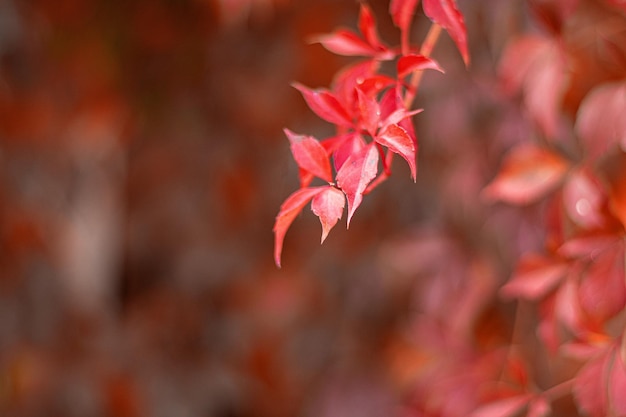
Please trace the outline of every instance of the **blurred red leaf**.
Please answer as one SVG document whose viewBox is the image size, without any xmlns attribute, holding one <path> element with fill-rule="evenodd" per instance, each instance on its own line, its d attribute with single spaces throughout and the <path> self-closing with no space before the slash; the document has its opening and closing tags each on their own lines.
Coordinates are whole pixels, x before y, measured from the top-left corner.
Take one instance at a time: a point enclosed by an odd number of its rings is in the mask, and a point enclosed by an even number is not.
<svg viewBox="0 0 626 417">
<path fill-rule="evenodd" d="M 415 182 L 416 180 L 416 151 L 414 142 L 409 135 L 403 128 L 396 124 L 391 124 L 375 137 L 375 140 L 382 145 L 387 147 L 393 152 L 398 154 L 404 158 L 410 166 L 411 176 Z"/>
<path fill-rule="evenodd" d="M 556 295 L 554 307 L 555 311 L 554 314 L 561 324 L 565 325 L 567 329 L 577 335 L 583 328 L 583 315 L 579 299 L 579 287 L 573 278 L 569 277 L 558 289 Z"/>
<path fill-rule="evenodd" d="M 349 113 L 332 93 L 324 89 L 313 90 L 299 83 L 293 83 L 293 85 L 297 90 L 301 92 L 310 109 L 321 118 L 331 123 L 343 126 L 352 126 L 352 119 Z"/>
<path fill-rule="evenodd" d="M 339 55 L 352 56 L 373 56 L 378 51 L 355 33 L 344 29 L 340 29 L 330 34 L 317 36 L 312 39 L 312 41 L 320 43 L 328 50 Z"/>
<path fill-rule="evenodd" d="M 470 415 L 470 417 L 507 417 L 515 415 L 526 405 L 531 397 L 529 394 L 522 395 L 506 398 L 490 403 L 479 408 Z"/>
<path fill-rule="evenodd" d="M 404 32 L 409 26 L 415 14 L 416 8 L 420 0 L 391 0 L 390 2 L 389 11 L 392 17 L 394 24 Z"/>
<path fill-rule="evenodd" d="M 502 287 L 500 291 L 503 296 L 508 297 L 520 297 L 535 300 L 542 298 L 555 287 L 568 271 L 568 266 L 566 262 L 540 255 L 532 254 L 524 257 L 520 260 L 516 269 L 510 281 Z"/>
<path fill-rule="evenodd" d="M 316 195 L 322 191 L 326 187 L 315 187 L 313 188 L 303 188 L 296 191 L 289 196 L 283 203 L 277 216 L 273 230 L 275 235 L 274 256 L 275 263 L 279 268 L 281 265 L 281 257 L 284 238 L 287 231 L 293 221 L 298 215 L 306 204 Z"/>
<path fill-rule="evenodd" d="M 524 144 L 514 149 L 505 157 L 500 171 L 496 177 L 483 191 L 484 196 L 493 200 L 499 200 L 510 203 L 523 205 L 537 201 L 554 188 L 563 178 L 569 164 L 558 154 L 531 144 Z"/>
<path fill-rule="evenodd" d="M 368 43 L 373 47 L 378 50 L 383 49 L 387 49 L 380 40 L 376 26 L 376 22 L 373 14 L 369 6 L 365 3 L 361 3 L 359 19 L 359 30 L 363 35 Z"/>
<path fill-rule="evenodd" d="M 524 94 L 524 102 L 529 114 L 548 138 L 554 138 L 558 132 L 560 106 L 568 81 L 565 75 L 567 70 L 564 54 L 561 44 L 548 38 L 533 36 L 524 36 L 510 44 L 505 51 L 500 66 L 500 74 L 503 80 L 505 88 L 512 91 L 522 90 Z"/>
<path fill-rule="evenodd" d="M 586 229 L 602 227 L 604 221 L 604 217 L 602 213 L 602 206 L 605 199 L 604 192 L 598 180 L 591 176 L 592 174 L 585 170 L 577 170 L 569 174 L 563 188 L 563 201 L 565 210 L 571 219 L 578 225 Z"/>
<path fill-rule="evenodd" d="M 605 374 L 605 369 L 608 355 L 604 354 L 590 361 L 579 371 L 575 378 L 573 389 L 574 398 L 579 408 L 591 417 L 603 417 L 607 415 L 607 390 Z"/>
<path fill-rule="evenodd" d="M 351 31 L 343 29 L 338 30 L 330 34 L 313 37 L 313 41 L 321 43 L 324 47 L 330 51 L 340 55 L 353 56 L 367 56 L 372 57 L 378 60 L 387 60 L 395 58 L 395 53 L 382 43 L 379 37 L 375 20 L 370 8 L 366 5 L 362 3 L 360 8 L 359 29 L 365 39 Z"/>
<path fill-rule="evenodd" d="M 530 401 L 526 417 L 546 417 L 550 414 L 551 408 L 549 402 L 543 397 L 539 396 Z"/>
<path fill-rule="evenodd" d="M 463 58 L 465 65 L 469 65 L 470 60 L 467 43 L 467 33 L 463 16 L 461 12 L 457 8 L 455 0 L 423 0 L 423 7 L 425 14 L 434 22 L 446 29 L 454 41 Z"/>
<path fill-rule="evenodd" d="M 363 194 L 368 184 L 376 177 L 378 170 L 378 162 L 379 158 L 378 151 L 374 143 L 374 141 L 357 152 L 348 157 L 338 172 L 336 177 L 338 186 L 343 190 L 346 195 L 348 202 L 348 218 L 347 223 L 349 228 L 350 221 L 355 211 L 361 203 Z"/>
<path fill-rule="evenodd" d="M 292 154 L 299 167 L 328 182 L 332 182 L 332 173 L 329 158 L 326 151 L 319 141 L 311 136 L 302 135 L 296 134 L 287 129 L 283 129 L 290 142 Z"/>
<path fill-rule="evenodd" d="M 579 297 L 581 306 L 589 317 L 599 323 L 602 323 L 621 311 L 624 307 L 626 303 L 626 286 L 624 282 L 624 253 L 622 245 L 617 245 L 600 254 L 592 260 L 584 275 L 579 286 Z"/>
<path fill-rule="evenodd" d="M 434 59 L 420 55 L 412 54 L 401 57 L 398 61 L 397 66 L 398 77 L 403 78 L 412 73 L 416 71 L 419 71 L 427 69 L 433 69 L 438 71 L 444 74 L 444 71 Z"/>
<path fill-rule="evenodd" d="M 327 187 L 313 198 L 311 205 L 311 209 L 319 218 L 322 225 L 322 232 L 321 243 L 323 243 L 331 229 L 335 226 L 337 222 L 342 216 L 345 205 L 345 197 L 343 193 L 334 187 Z"/>
<path fill-rule="evenodd" d="M 619 145 L 626 152 L 626 119 L 625 115 L 626 103 L 626 82 L 622 81 L 613 83 L 600 85 L 591 91 L 584 99 L 578 111 L 576 123 L 576 131 L 583 143 L 590 159 L 594 160 L 603 155 L 609 148 Z"/>
<path fill-rule="evenodd" d="M 588 258 L 593 259 L 619 241 L 620 237 L 616 236 L 615 234 L 603 232 L 592 232 L 588 233 L 584 233 L 568 239 L 558 250 L 559 254 L 565 257 L 572 258 Z"/>
<path fill-rule="evenodd" d="M 609 372 L 609 394 L 611 415 L 620 416 L 626 416 L 626 366 L 620 354 L 616 352 L 613 358 Z"/>
</svg>

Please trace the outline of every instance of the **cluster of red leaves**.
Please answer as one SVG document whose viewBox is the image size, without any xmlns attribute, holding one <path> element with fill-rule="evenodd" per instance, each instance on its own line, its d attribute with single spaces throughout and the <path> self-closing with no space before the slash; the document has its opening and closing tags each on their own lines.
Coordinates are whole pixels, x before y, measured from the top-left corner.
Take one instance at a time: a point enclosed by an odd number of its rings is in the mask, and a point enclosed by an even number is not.
<svg viewBox="0 0 626 417">
<path fill-rule="evenodd" d="M 626 88 L 625 9 L 622 1 L 538 0 L 527 3 L 533 20 L 542 29 L 536 34 L 524 33 L 508 44 L 500 60 L 501 93 L 520 98 L 525 117 L 533 128 L 533 135 L 515 146 L 503 157 L 498 174 L 483 188 L 482 201 L 499 202 L 540 211 L 533 226 L 543 232 L 543 249 L 522 253 L 510 278 L 498 291 L 502 300 L 518 299 L 536 306 L 539 319 L 535 328 L 540 343 L 555 361 L 575 361 L 577 369 L 570 375 L 550 378 L 550 386 L 534 380 L 532 359 L 516 351 L 513 341 L 495 349 L 476 349 L 462 334 L 480 308 L 488 303 L 487 290 L 474 285 L 480 275 L 497 275 L 497 270 L 473 259 L 469 250 L 459 255 L 447 242 L 432 241 L 420 234 L 418 248 L 386 255 L 398 264 L 415 263 L 415 258 L 404 262 L 400 257 L 418 256 L 425 262 L 420 271 L 442 271 L 447 277 L 434 276 L 420 305 L 424 312 L 411 336 L 421 341 L 404 364 L 414 362 L 415 395 L 406 415 L 469 415 L 477 417 L 549 416 L 557 399 L 568 396 L 580 414 L 594 416 L 626 416 L 626 284 L 625 280 L 626 194 Z M 391 49 L 379 39 L 370 9 L 362 5 L 359 35 L 345 29 L 316 39 L 328 49 L 339 54 L 368 56 L 370 60 L 353 66 L 338 75 L 331 90 L 312 90 L 296 84 L 311 109 L 321 118 L 336 125 L 338 134 L 323 141 L 286 131 L 295 160 L 300 168 L 301 188 L 285 201 L 275 223 L 275 261 L 279 265 L 285 231 L 307 203 L 322 222 L 322 242 L 341 216 L 348 198 L 348 224 L 365 194 L 390 174 L 390 158 L 395 152 L 407 160 L 415 179 L 416 136 L 409 118 L 418 112 L 410 109 L 423 69 L 442 69 L 429 57 L 432 44 L 415 51 L 409 40 L 409 29 L 418 1 L 391 1 L 390 14 L 401 31 L 401 46 Z M 424 11 L 433 23 L 447 29 L 467 64 L 468 51 L 463 17 L 452 1 L 424 1 Z M 395 59 L 397 79 L 379 73 L 380 62 Z M 308 187 L 315 176 L 329 183 L 325 186 Z M 441 322 L 451 328 L 442 332 Z M 384 170 L 379 177 L 379 162 Z M 495 279 L 483 284 L 494 285 Z"/>
<path fill-rule="evenodd" d="M 342 28 L 331 34 L 320 36 L 315 39 L 331 52 L 347 56 L 363 56 L 367 58 L 340 71 L 335 78 L 331 89 L 312 89 L 297 83 L 293 86 L 300 91 L 311 110 L 322 119 L 336 126 L 336 135 L 322 140 L 284 130 L 291 144 L 291 151 L 300 171 L 300 189 L 289 196 L 282 205 L 274 226 L 275 240 L 274 256 L 276 264 L 280 266 L 284 237 L 291 223 L 310 201 L 312 210 L 320 219 L 322 226 L 322 243 L 341 217 L 348 199 L 348 226 L 363 197 L 390 175 L 393 155 L 398 154 L 408 162 L 412 178 L 416 178 L 416 154 L 418 145 L 411 117 L 422 110 L 410 110 L 422 70 L 433 69 L 443 72 L 439 64 L 428 56 L 442 26 L 451 34 L 467 65 L 469 61 L 466 31 L 463 17 L 453 0 L 425 0 L 423 4 L 424 12 L 433 23 L 430 33 L 419 50 L 409 44 L 410 27 L 419 2 L 415 0 L 395 0 L 390 3 L 389 11 L 395 24 L 401 31 L 401 46 L 390 47 L 380 39 L 372 10 L 365 4 L 361 4 L 358 26 L 360 34 Z M 393 78 L 381 72 L 381 64 L 386 61 L 395 61 L 396 72 Z M 313 178 L 319 178 L 329 185 L 310 187 Z"/>
<path fill-rule="evenodd" d="M 545 232 L 544 251 L 523 254 L 510 280 L 500 289 L 501 296 L 528 300 L 538 304 L 539 318 L 537 333 L 551 354 L 581 360 L 582 366 L 573 379 L 565 381 L 579 410 L 589 416 L 626 416 L 626 332 L 624 328 L 624 315 L 626 304 L 625 262 L 626 192 L 626 120 L 623 115 L 626 104 L 626 89 L 623 40 L 624 6 L 614 5 L 622 10 L 581 29 L 594 29 L 597 43 L 592 47 L 580 47 L 568 22 L 579 22 L 585 14 L 598 13 L 598 6 L 582 1 L 533 2 L 535 16 L 551 18 L 543 22 L 548 29 L 549 35 L 525 35 L 510 44 L 501 61 L 501 73 L 507 88 L 513 93 L 521 92 L 522 104 L 529 118 L 536 125 L 537 138 L 513 148 L 503 160 L 500 171 L 484 191 L 484 197 L 519 206 L 543 204 L 545 215 L 540 226 Z M 528 393 L 504 399 L 497 412 L 486 408 L 481 416 L 513 416 L 528 402 Z M 590 74 L 585 62 L 590 52 L 595 54 L 606 50 L 604 58 L 619 70 L 614 73 Z M 529 416 L 548 416 L 549 408 L 539 411 L 527 411 Z M 578 90 L 579 99 L 571 99 Z M 602 29 L 597 22 L 609 25 Z M 613 32 L 616 23 L 621 29 Z"/>
</svg>

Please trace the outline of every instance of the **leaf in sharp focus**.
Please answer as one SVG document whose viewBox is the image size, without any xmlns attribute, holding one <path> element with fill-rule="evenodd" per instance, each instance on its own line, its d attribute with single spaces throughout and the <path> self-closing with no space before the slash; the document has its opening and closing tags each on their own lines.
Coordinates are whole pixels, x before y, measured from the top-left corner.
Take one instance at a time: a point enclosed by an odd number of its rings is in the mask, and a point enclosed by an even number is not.
<svg viewBox="0 0 626 417">
<path fill-rule="evenodd" d="M 366 60 L 346 67 L 336 74 L 333 80 L 332 86 L 332 90 L 347 109 L 351 108 L 356 99 L 355 90 L 356 87 L 362 87 L 363 81 L 373 77 L 379 76 L 377 73 L 380 63 L 375 60 Z"/>
<path fill-rule="evenodd" d="M 397 72 L 399 77 L 403 78 L 411 74 L 416 71 L 421 71 L 427 69 L 432 69 L 444 73 L 444 70 L 440 67 L 438 63 L 432 59 L 421 55 L 412 54 L 401 57 L 398 61 L 397 66 Z"/>
<path fill-rule="evenodd" d="M 322 191 L 325 187 L 316 187 L 312 188 L 303 188 L 296 191 L 289 196 L 283 203 L 277 216 L 273 230 L 275 235 L 274 258 L 276 264 L 279 268 L 281 265 L 281 256 L 285 234 L 293 221 L 302 210 L 305 205 L 316 195 Z"/>
<path fill-rule="evenodd" d="M 375 141 L 382 145 L 387 147 L 393 152 L 398 154 L 404 158 L 409 165 L 412 179 L 416 182 L 416 152 L 415 145 L 409 134 L 403 128 L 396 124 L 391 124 L 385 128 L 382 132 L 375 137 Z"/>
<path fill-rule="evenodd" d="M 542 298 L 555 287 L 568 271 L 568 265 L 562 261 L 535 254 L 525 256 L 521 259 L 510 281 L 501 288 L 500 293 L 505 297 L 520 297 L 532 300 L 537 300 Z"/>
<path fill-rule="evenodd" d="M 361 136 L 357 133 L 353 133 L 348 137 L 337 147 L 333 154 L 333 158 L 335 169 L 338 172 L 349 157 L 361 151 L 366 145 L 366 143 Z"/>
<path fill-rule="evenodd" d="M 374 98 L 367 95 L 359 88 L 357 88 L 358 102 L 360 121 L 363 126 L 371 136 L 375 135 L 379 125 L 381 112 L 378 104 Z"/>
<path fill-rule="evenodd" d="M 299 83 L 293 83 L 293 87 L 301 92 L 309 108 L 321 118 L 331 123 L 342 126 L 348 127 L 352 125 L 352 121 L 348 112 L 334 95 L 327 90 L 321 89 L 313 90 Z"/>
<path fill-rule="evenodd" d="M 621 82 L 605 84 L 595 88 L 584 98 L 577 114 L 576 131 L 581 139 L 590 158 L 594 160 L 603 155 L 607 150 L 616 145 L 621 145 L 622 149 L 626 151 L 626 82 Z"/>
<path fill-rule="evenodd" d="M 357 152 L 348 157 L 337 174 L 337 184 L 346 195 L 348 202 L 348 217 L 347 224 L 349 228 L 350 221 L 355 211 L 361 203 L 364 192 L 367 186 L 376 176 L 378 172 L 378 162 L 379 158 L 378 151 L 374 143 L 374 141 Z"/>
<path fill-rule="evenodd" d="M 406 31 L 412 20 L 415 14 L 416 8 L 420 0 L 391 0 L 390 5 L 389 11 L 392 17 L 394 24 L 403 31 Z"/>
<path fill-rule="evenodd" d="M 495 178 L 483 191 L 483 196 L 494 201 L 503 201 L 508 203 L 522 205 L 532 203 L 542 198 L 555 187 L 563 178 L 568 168 L 568 163 L 559 155 L 531 144 L 525 144 L 514 149 L 505 157 L 500 171 Z"/>
<path fill-rule="evenodd" d="M 572 390 L 574 399 L 580 410 L 584 412 L 591 417 L 603 417 L 607 415 L 607 394 L 605 376 L 605 369 L 608 355 L 604 354 L 603 355 L 590 361 L 579 371 L 575 378 Z"/>
<path fill-rule="evenodd" d="M 510 417 L 516 415 L 528 402 L 531 396 L 527 394 L 501 399 L 482 406 L 470 414 L 470 417 Z"/>
<path fill-rule="evenodd" d="M 299 167 L 328 182 L 332 182 L 332 174 L 330 162 L 327 152 L 317 139 L 310 136 L 296 134 L 287 129 L 283 129 L 290 142 L 292 153 Z"/>
<path fill-rule="evenodd" d="M 424 12 L 430 20 L 438 24 L 448 31 L 449 34 L 454 41 L 462 56 L 466 67 L 470 61 L 467 43 L 467 31 L 462 13 L 458 10 L 455 0 L 423 0 L 423 6 Z"/>
<path fill-rule="evenodd" d="M 326 49 L 338 55 L 351 56 L 374 56 L 379 52 L 355 33 L 345 29 L 341 29 L 327 35 L 321 35 L 313 38 L 312 41 L 321 43 Z"/>
<path fill-rule="evenodd" d="M 311 205 L 311 209 L 319 218 L 322 225 L 322 232 L 321 243 L 323 243 L 330 231 L 336 224 L 341 217 L 345 206 L 345 197 L 344 193 L 334 187 L 327 187 L 313 198 Z"/>
<path fill-rule="evenodd" d="M 399 84 L 394 88 L 388 89 L 383 95 L 379 103 L 381 110 L 382 119 L 384 120 L 382 129 L 391 124 L 398 124 L 407 132 L 413 141 L 417 152 L 417 141 L 412 120 L 409 116 L 419 113 L 424 110 L 422 109 L 408 111 L 405 106 L 402 92 Z"/>
</svg>

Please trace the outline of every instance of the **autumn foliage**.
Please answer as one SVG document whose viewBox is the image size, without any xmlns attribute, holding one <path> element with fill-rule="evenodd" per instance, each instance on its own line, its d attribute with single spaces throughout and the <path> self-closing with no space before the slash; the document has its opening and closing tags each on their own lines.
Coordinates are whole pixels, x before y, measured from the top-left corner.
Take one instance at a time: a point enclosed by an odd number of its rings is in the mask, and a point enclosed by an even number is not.
<svg viewBox="0 0 626 417">
<path fill-rule="evenodd" d="M 527 28 L 506 40 L 497 55 L 493 79 L 477 81 L 473 98 L 456 97 L 463 107 L 479 102 L 501 107 L 500 115 L 513 118 L 518 126 L 505 125 L 511 121 L 491 121 L 490 155 L 471 149 L 459 158 L 476 159 L 462 163 L 448 190 L 435 194 L 456 202 L 468 186 L 476 192 L 465 200 L 473 214 L 449 213 L 433 217 L 445 227 L 424 227 L 390 245 L 383 262 L 393 275 L 417 275 L 422 282 L 410 338 L 416 338 L 416 349 L 405 354 L 426 365 L 415 365 L 408 370 L 406 416 L 538 417 L 551 415 L 626 416 L 626 273 L 625 268 L 626 180 L 626 6 L 620 1 L 536 0 L 524 4 L 533 32 Z M 432 115 L 424 99 L 425 110 L 412 108 L 425 70 L 444 72 L 445 65 L 431 57 L 441 29 L 446 29 L 470 72 L 470 51 L 462 4 L 446 0 L 391 0 L 387 11 L 398 30 L 399 46 L 390 46 L 381 40 L 371 7 L 361 2 L 357 33 L 346 29 L 313 38 L 328 50 L 339 55 L 366 57 L 336 73 L 331 89 L 313 89 L 294 83 L 309 107 L 321 119 L 335 125 L 336 136 L 321 139 L 285 130 L 300 176 L 300 188 L 283 202 L 275 223 L 275 263 L 280 266 L 285 233 L 308 202 L 322 225 L 322 243 L 342 216 L 347 199 L 347 225 L 366 196 L 391 174 L 392 158 L 397 154 L 407 162 L 412 179 L 416 181 L 418 141 L 414 124 L 433 116 L 434 129 L 459 134 L 443 127 L 449 114 Z M 490 323 L 484 312 L 500 310 L 514 299 L 517 305 L 509 331 L 486 343 L 483 327 Z M 431 25 L 422 42 L 413 39 L 412 25 L 419 6 Z M 440 139 L 461 148 L 467 144 L 441 134 Z M 426 161 L 440 156 L 422 151 L 419 157 Z M 328 184 L 310 186 L 315 177 Z M 469 109 L 454 109 L 471 118 Z M 481 130 L 470 124 L 466 129 Z M 434 170 L 445 177 L 451 174 Z"/>
</svg>

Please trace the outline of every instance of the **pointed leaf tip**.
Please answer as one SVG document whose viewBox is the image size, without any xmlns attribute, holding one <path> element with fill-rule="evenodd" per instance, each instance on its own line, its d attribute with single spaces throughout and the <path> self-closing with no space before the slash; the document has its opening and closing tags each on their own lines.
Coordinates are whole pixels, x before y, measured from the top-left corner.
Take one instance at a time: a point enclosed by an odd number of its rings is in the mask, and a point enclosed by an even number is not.
<svg viewBox="0 0 626 417">
<path fill-rule="evenodd" d="M 432 21 L 438 24 L 446 30 L 455 43 L 467 68 L 470 61 L 467 42 L 467 32 L 463 15 L 458 9 L 456 4 L 456 0 L 423 0 L 423 7 L 425 15 Z"/>
<path fill-rule="evenodd" d="M 291 85 L 298 90 L 303 96 L 309 108 L 321 118 L 331 123 L 341 126 L 348 127 L 352 125 L 351 116 L 334 94 L 325 89 L 311 89 L 299 83 L 296 82 Z"/>
<path fill-rule="evenodd" d="M 283 203 L 277 216 L 273 230 L 275 235 L 274 258 L 277 267 L 281 268 L 281 256 L 285 234 L 293 221 L 298 215 L 306 204 L 316 195 L 322 191 L 325 187 L 316 187 L 312 188 L 301 188 L 290 195 Z"/>
<path fill-rule="evenodd" d="M 319 218 L 322 225 L 322 230 L 321 243 L 323 243 L 331 230 L 342 216 L 345 205 L 345 198 L 344 193 L 334 187 L 327 187 L 313 198 L 311 205 L 311 209 Z"/>
<path fill-rule="evenodd" d="M 332 172 L 329 157 L 325 149 L 318 140 L 311 136 L 302 135 L 296 134 L 287 129 L 283 129 L 290 142 L 292 153 L 299 167 L 328 182 L 332 182 Z"/>
<path fill-rule="evenodd" d="M 367 186 L 376 176 L 378 172 L 378 164 L 379 158 L 378 151 L 373 141 L 356 153 L 352 154 L 344 163 L 336 176 L 337 184 L 346 195 L 348 202 L 348 218 L 347 223 L 348 229 L 352 216 L 362 201 L 363 193 Z"/>
<path fill-rule="evenodd" d="M 415 183 L 416 180 L 416 155 L 415 144 L 405 129 L 396 124 L 391 124 L 384 129 L 380 134 L 375 137 L 375 140 L 382 145 L 388 147 L 391 151 L 400 155 L 407 161 L 411 172 L 411 176 Z"/>
</svg>

